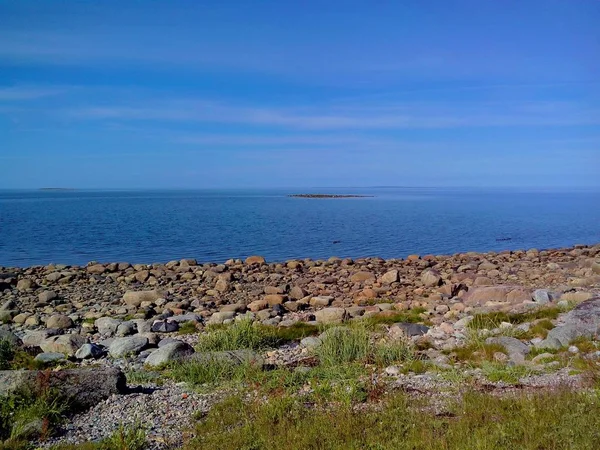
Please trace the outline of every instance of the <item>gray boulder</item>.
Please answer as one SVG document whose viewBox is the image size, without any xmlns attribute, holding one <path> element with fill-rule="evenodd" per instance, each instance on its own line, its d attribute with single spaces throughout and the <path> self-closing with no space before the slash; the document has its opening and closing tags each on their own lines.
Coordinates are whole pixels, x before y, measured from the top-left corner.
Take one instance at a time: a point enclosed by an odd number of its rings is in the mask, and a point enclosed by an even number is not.
<svg viewBox="0 0 600 450">
<path fill-rule="evenodd" d="M 23 345 L 26 347 L 39 347 L 42 343 L 44 341 L 50 337 L 58 335 L 58 330 L 43 329 L 45 330 L 30 331 L 26 332 L 26 333 L 23 337 Z"/>
<path fill-rule="evenodd" d="M 559 349 L 567 346 L 574 340 L 580 337 L 590 338 L 594 335 L 588 328 L 579 324 L 568 324 L 566 325 L 557 327 L 549 331 L 549 332 L 546 338 L 535 346 L 539 348 Z"/>
<path fill-rule="evenodd" d="M 502 346 L 506 351 L 509 357 L 510 361 L 516 364 L 523 364 L 525 361 L 525 356 L 530 352 L 530 348 L 525 344 L 519 340 L 515 338 L 507 336 L 500 336 L 498 337 L 491 337 L 485 340 L 487 344 L 496 344 Z"/>
<path fill-rule="evenodd" d="M 116 331 L 116 336 L 120 337 L 129 336 L 135 334 L 137 331 L 137 327 L 135 323 L 131 321 L 127 321 L 119 324 Z"/>
<path fill-rule="evenodd" d="M 57 298 L 57 294 L 53 291 L 47 290 L 41 292 L 38 296 L 38 298 L 40 302 L 45 304 L 56 298 Z"/>
<path fill-rule="evenodd" d="M 71 405 L 76 408 L 89 408 L 104 400 L 112 395 L 126 393 L 127 391 L 125 376 L 118 368 L 90 368 L 88 369 L 72 369 L 55 371 L 21 370 L 0 371 L 0 396 L 6 396 L 18 390 L 24 389 L 34 392 L 39 389 L 40 380 L 43 379 L 45 384 L 48 388 L 56 390 L 71 401 Z"/>
<path fill-rule="evenodd" d="M 102 357 L 105 351 L 99 346 L 95 344 L 91 343 L 86 343 L 78 349 L 75 355 L 76 358 L 81 360 L 86 359 L 96 359 Z"/>
<path fill-rule="evenodd" d="M 532 300 L 537 303 L 542 305 L 558 299 L 559 295 L 551 291 L 544 289 L 536 289 L 532 294 Z"/>
<path fill-rule="evenodd" d="M 400 322 L 392 325 L 389 331 L 391 335 L 398 334 L 402 334 L 408 337 L 412 337 L 425 335 L 429 331 L 429 327 L 420 324 Z"/>
<path fill-rule="evenodd" d="M 112 336 L 116 331 L 121 321 L 119 320 L 108 317 L 102 317 L 95 320 L 95 325 L 101 335 L 106 336 Z"/>
<path fill-rule="evenodd" d="M 41 342 L 40 347 L 44 352 L 51 353 L 62 353 L 69 357 L 74 356 L 77 351 L 82 345 L 86 343 L 86 338 L 77 334 L 70 334 L 68 335 L 52 336 Z"/>
<path fill-rule="evenodd" d="M 123 299 L 126 304 L 138 307 L 140 306 L 142 302 L 154 302 L 159 299 L 164 297 L 163 293 L 156 290 L 152 290 L 150 291 L 128 291 L 124 294 Z"/>
<path fill-rule="evenodd" d="M 61 314 L 55 314 L 48 319 L 46 323 L 47 328 L 55 329 L 59 329 L 59 330 L 71 328 L 74 325 L 72 319 L 68 316 Z"/>
<path fill-rule="evenodd" d="M 130 355 L 136 355 L 148 345 L 148 338 L 138 335 L 134 336 L 115 338 L 109 347 L 109 355 L 113 357 L 118 358 L 124 357 Z"/>
<path fill-rule="evenodd" d="M 347 311 L 343 308 L 335 307 L 328 307 L 315 312 L 315 317 L 317 322 L 323 324 L 340 323 L 348 319 L 348 315 Z"/>
<path fill-rule="evenodd" d="M 156 321 L 152 324 L 151 331 L 154 332 L 160 332 L 165 333 L 174 332 L 179 329 L 179 324 L 170 320 L 165 319 Z"/>
<path fill-rule="evenodd" d="M 36 354 L 35 360 L 44 364 L 50 364 L 55 362 L 64 361 L 65 361 L 65 354 L 61 353 L 51 352 L 47 353 L 41 353 L 37 355 Z"/>
<path fill-rule="evenodd" d="M 145 364 L 151 367 L 157 367 L 170 362 L 185 359 L 194 353 L 194 349 L 188 344 L 181 341 L 167 343 L 150 354 L 145 361 Z"/>
</svg>

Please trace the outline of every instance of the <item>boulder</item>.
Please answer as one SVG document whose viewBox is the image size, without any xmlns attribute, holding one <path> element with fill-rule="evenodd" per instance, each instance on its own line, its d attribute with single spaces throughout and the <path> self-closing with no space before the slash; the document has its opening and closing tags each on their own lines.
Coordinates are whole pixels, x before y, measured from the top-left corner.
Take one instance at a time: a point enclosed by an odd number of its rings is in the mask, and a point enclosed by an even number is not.
<svg viewBox="0 0 600 450">
<path fill-rule="evenodd" d="M 212 314 L 212 315 L 207 323 L 210 324 L 222 324 L 225 320 L 229 320 L 234 318 L 236 313 L 232 311 L 223 311 L 221 312 L 217 312 Z"/>
<path fill-rule="evenodd" d="M 432 269 L 428 269 L 421 273 L 421 280 L 425 286 L 430 287 L 438 286 L 442 283 L 442 279 L 440 273 Z"/>
<path fill-rule="evenodd" d="M 380 278 L 380 281 L 385 284 L 391 284 L 395 282 L 399 281 L 400 277 L 399 276 L 399 271 L 394 269 L 387 272 Z"/>
<path fill-rule="evenodd" d="M 593 336 L 588 327 L 574 324 L 567 324 L 569 325 L 560 326 L 550 330 L 546 338 L 535 346 L 538 348 L 545 349 L 545 348 L 552 349 L 559 349 L 567 346 L 574 340 L 581 337 L 590 338 Z"/>
<path fill-rule="evenodd" d="M 41 292 L 38 296 L 38 298 L 40 302 L 45 304 L 56 298 L 57 298 L 57 294 L 53 291 L 47 290 Z"/>
<path fill-rule="evenodd" d="M 467 306 L 482 306 L 489 302 L 494 303 L 504 303 L 510 305 L 516 305 L 531 300 L 531 292 L 527 289 L 521 286 L 499 285 L 498 286 L 482 287 L 478 287 L 471 289 L 464 295 L 463 300 Z"/>
<path fill-rule="evenodd" d="M 375 279 L 375 275 L 373 273 L 365 271 L 359 271 L 350 276 L 350 281 L 354 283 L 361 283 L 368 280 L 372 280 Z"/>
<path fill-rule="evenodd" d="M 151 329 L 152 332 L 157 332 L 166 333 L 175 332 L 179 330 L 179 323 L 165 319 L 163 320 L 158 320 L 153 322 Z"/>
<path fill-rule="evenodd" d="M 19 390 L 38 391 L 41 385 L 56 390 L 71 401 L 71 406 L 77 408 L 88 408 L 93 406 L 113 395 L 127 393 L 125 376 L 119 369 L 95 367 L 95 368 L 61 370 L 57 371 L 21 370 L 0 371 L 0 396 L 6 396 Z"/>
<path fill-rule="evenodd" d="M 55 314 L 48 319 L 46 323 L 47 328 L 57 329 L 60 330 L 67 329 L 73 327 L 74 323 L 70 317 L 62 314 Z"/>
<path fill-rule="evenodd" d="M 389 330 L 390 335 L 397 337 L 402 336 L 411 337 L 424 335 L 429 331 L 429 327 L 420 324 L 400 322 L 392 325 Z"/>
<path fill-rule="evenodd" d="M 114 334 L 122 321 L 108 317 L 102 317 L 95 320 L 94 324 L 101 335 L 106 336 L 110 336 Z"/>
<path fill-rule="evenodd" d="M 136 355 L 148 345 L 148 338 L 137 335 L 135 336 L 115 338 L 110 345 L 108 350 L 111 357 L 118 358 L 125 357 L 131 355 Z"/>
<path fill-rule="evenodd" d="M 37 285 L 33 280 L 25 278 L 18 281 L 16 287 L 18 291 L 23 292 L 37 287 Z"/>
<path fill-rule="evenodd" d="M 145 364 L 151 367 L 157 367 L 170 362 L 185 359 L 194 353 L 194 349 L 189 344 L 179 341 L 175 341 L 162 346 L 150 354 L 145 360 Z"/>
<path fill-rule="evenodd" d="M 86 269 L 89 274 L 95 274 L 97 275 L 105 273 L 107 269 L 104 265 L 100 264 L 95 264 L 88 266 Z"/>
<path fill-rule="evenodd" d="M 86 359 L 96 359 L 102 357 L 105 351 L 99 346 L 95 344 L 91 343 L 86 343 L 78 349 L 75 355 L 76 358 L 81 360 Z"/>
<path fill-rule="evenodd" d="M 159 299 L 164 297 L 163 293 L 156 290 L 151 290 L 149 291 L 127 291 L 123 297 L 124 303 L 133 306 L 138 307 L 144 302 L 148 302 L 152 303 Z"/>
<path fill-rule="evenodd" d="M 34 359 L 39 362 L 43 364 L 49 364 L 62 361 L 65 361 L 65 354 L 61 353 L 49 352 L 48 353 L 44 352 L 37 355 Z"/>
<path fill-rule="evenodd" d="M 265 258 L 261 256 L 255 255 L 253 256 L 248 256 L 250 257 L 246 258 L 245 263 L 249 265 L 254 265 L 254 264 L 258 265 L 266 263 L 265 262 Z"/>
<path fill-rule="evenodd" d="M 340 323 L 348 319 L 348 314 L 344 308 L 334 307 L 328 307 L 315 312 L 315 317 L 317 322 L 323 324 Z"/>
<path fill-rule="evenodd" d="M 48 338 L 41 342 L 39 346 L 44 352 L 53 353 L 62 353 L 69 357 L 74 356 L 77 351 L 82 345 L 86 343 L 86 338 L 77 334 L 69 334 L 67 335 L 53 336 Z"/>
</svg>

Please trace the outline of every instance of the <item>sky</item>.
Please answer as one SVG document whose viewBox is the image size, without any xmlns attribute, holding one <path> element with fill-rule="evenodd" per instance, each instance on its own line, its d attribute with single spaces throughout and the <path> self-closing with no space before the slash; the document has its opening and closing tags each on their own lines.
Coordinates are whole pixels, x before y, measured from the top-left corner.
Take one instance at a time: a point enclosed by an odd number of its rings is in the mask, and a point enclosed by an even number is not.
<svg viewBox="0 0 600 450">
<path fill-rule="evenodd" d="M 365 186 L 431 186 L 600 188 L 600 0 L 501 0 L 305 1 L 79 0 L 0 0 L 0 189 L 52 187 L 93 188 L 241 188 Z"/>
</svg>

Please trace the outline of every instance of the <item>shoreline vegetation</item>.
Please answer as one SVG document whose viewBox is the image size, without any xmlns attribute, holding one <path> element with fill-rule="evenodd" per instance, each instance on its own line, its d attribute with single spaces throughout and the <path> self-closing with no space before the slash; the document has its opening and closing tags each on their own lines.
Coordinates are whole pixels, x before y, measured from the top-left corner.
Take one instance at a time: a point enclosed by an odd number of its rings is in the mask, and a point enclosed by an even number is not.
<svg viewBox="0 0 600 450">
<path fill-rule="evenodd" d="M 375 196 L 370 195 L 366 195 L 344 194 L 291 194 L 287 197 L 295 198 L 299 198 L 322 199 L 334 199 L 355 198 L 371 198 Z"/>
<path fill-rule="evenodd" d="M 363 258 L 269 262 L 259 255 L 218 264 L 184 259 L 161 264 L 98 263 L 76 266 L 54 264 L 24 268 L 0 268 L 0 449 L 50 448 L 55 450 L 232 449 L 460 449 L 597 449 L 600 423 L 600 250 L 600 244 L 557 249 L 409 256 L 404 259 Z"/>
</svg>

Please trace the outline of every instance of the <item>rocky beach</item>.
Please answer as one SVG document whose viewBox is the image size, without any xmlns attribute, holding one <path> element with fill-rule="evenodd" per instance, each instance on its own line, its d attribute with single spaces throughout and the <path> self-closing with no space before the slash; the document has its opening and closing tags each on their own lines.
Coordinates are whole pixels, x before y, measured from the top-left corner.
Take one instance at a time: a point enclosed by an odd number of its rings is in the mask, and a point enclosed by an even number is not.
<svg viewBox="0 0 600 450">
<path fill-rule="evenodd" d="M 504 393 L 516 390 L 554 389 L 559 386 L 588 390 L 590 374 L 599 369 L 600 351 L 596 340 L 600 323 L 600 245 L 578 245 L 571 248 L 443 255 L 412 255 L 404 259 L 363 258 L 270 262 L 259 256 L 207 264 L 189 258 L 157 265 L 91 262 L 86 266 L 51 265 L 22 268 L 0 267 L 0 340 L 13 349 L 0 373 L 0 396 L 8 396 L 25 386 L 35 386 L 43 375 L 46 384 L 66 394 L 74 406 L 52 434 L 41 440 L 39 429 L 27 437 L 42 446 L 103 440 L 121 426 L 144 425 L 147 445 L 153 448 L 175 448 L 194 438 L 193 423 L 229 394 L 227 386 L 202 382 L 200 387 L 174 375 L 173 364 L 225 362 L 232 365 L 250 364 L 267 374 L 279 371 L 311 373 L 326 359 L 319 349 L 334 334 L 344 329 L 353 330 L 361 323 L 370 323 L 368 341 L 377 346 L 401 343 L 409 354 L 386 358 L 361 361 L 364 374 L 381 389 L 434 398 L 434 407 L 443 409 L 444 397 L 457 397 L 464 388 Z M 269 336 L 279 336 L 267 345 L 208 346 L 205 340 L 245 323 Z M 310 389 L 310 382 L 298 386 L 294 395 Z M 19 364 L 13 355 L 21 352 L 26 363 Z"/>
</svg>

